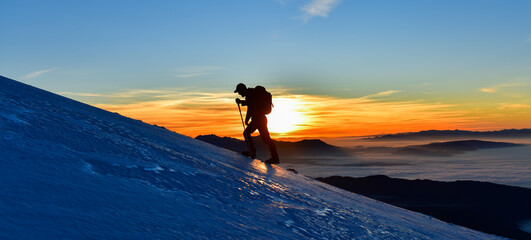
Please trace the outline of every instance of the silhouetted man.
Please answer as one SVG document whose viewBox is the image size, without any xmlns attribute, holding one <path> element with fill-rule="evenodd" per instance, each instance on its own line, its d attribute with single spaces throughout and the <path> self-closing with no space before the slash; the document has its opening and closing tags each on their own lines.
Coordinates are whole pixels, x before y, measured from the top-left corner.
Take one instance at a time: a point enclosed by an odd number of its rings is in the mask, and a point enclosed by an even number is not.
<svg viewBox="0 0 531 240">
<path fill-rule="evenodd" d="M 245 119 L 246 127 L 243 134 L 246 142 L 249 144 L 249 150 L 241 153 L 252 158 L 256 158 L 256 149 L 251 137 L 252 133 L 258 130 L 264 143 L 268 145 L 271 154 L 271 158 L 264 162 L 271 164 L 279 164 L 279 159 L 276 147 L 270 136 L 267 126 L 267 119 L 266 114 L 270 114 L 272 105 L 271 94 L 265 90 L 265 88 L 261 86 L 257 86 L 254 88 L 247 88 L 245 84 L 239 83 L 234 92 L 240 94 L 246 100 L 236 99 L 236 103 L 247 107 L 247 113 Z"/>
</svg>

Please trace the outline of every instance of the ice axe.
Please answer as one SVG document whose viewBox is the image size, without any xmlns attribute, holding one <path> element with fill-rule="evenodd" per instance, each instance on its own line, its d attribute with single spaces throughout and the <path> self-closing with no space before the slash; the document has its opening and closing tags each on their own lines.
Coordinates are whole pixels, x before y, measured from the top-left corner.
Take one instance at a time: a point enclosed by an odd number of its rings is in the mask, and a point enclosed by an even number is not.
<svg viewBox="0 0 531 240">
<path fill-rule="evenodd" d="M 237 102 L 238 107 L 242 123 L 242 125 L 245 133 L 245 126 L 242 113 L 241 110 L 239 102 Z M 250 153 L 250 145 L 247 139 L 247 137 L 246 139 L 244 134 L 244 138 L 248 149 L 247 149 Z"/>
</svg>

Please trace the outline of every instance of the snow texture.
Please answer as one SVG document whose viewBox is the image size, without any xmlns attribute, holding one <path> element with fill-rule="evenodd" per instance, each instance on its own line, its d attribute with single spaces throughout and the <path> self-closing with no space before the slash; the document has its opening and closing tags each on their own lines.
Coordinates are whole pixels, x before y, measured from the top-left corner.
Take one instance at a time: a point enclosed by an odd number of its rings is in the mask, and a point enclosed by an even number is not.
<svg viewBox="0 0 531 240">
<path fill-rule="evenodd" d="M 430 217 L 395 207 L 321 183 L 310 178 L 290 172 L 276 166 L 272 166 L 176 133 L 50 93 L 0 76 L 0 206 L 0 239 L 407 239 L 499 239 L 494 236 L 439 221 Z"/>
</svg>

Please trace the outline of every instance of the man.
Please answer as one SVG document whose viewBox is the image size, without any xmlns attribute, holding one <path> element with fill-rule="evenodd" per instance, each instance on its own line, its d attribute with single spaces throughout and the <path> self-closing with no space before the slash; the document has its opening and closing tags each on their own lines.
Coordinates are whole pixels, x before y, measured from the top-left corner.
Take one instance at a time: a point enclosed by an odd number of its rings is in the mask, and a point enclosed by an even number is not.
<svg viewBox="0 0 531 240">
<path fill-rule="evenodd" d="M 246 99 L 242 100 L 236 97 L 236 103 L 247 107 L 247 113 L 245 119 L 246 127 L 243 134 L 246 142 L 249 144 L 249 150 L 241 153 L 252 158 L 256 158 L 256 149 L 251 137 L 252 133 L 258 130 L 263 141 L 269 148 L 271 158 L 264 162 L 271 164 L 279 164 L 279 159 L 276 147 L 270 136 L 267 126 L 267 119 L 266 114 L 271 113 L 271 94 L 266 91 L 261 85 L 254 88 L 247 88 L 245 84 L 239 83 L 234 91 Z"/>
</svg>

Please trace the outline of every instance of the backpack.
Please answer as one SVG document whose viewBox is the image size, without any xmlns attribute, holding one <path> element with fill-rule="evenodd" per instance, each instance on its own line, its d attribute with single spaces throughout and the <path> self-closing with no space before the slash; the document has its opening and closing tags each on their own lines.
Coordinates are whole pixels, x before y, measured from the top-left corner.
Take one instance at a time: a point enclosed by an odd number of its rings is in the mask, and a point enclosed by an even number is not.
<svg viewBox="0 0 531 240">
<path fill-rule="evenodd" d="M 266 91 L 266 89 L 262 86 L 256 86 L 254 89 L 254 93 L 256 97 L 257 103 L 257 107 L 259 112 L 264 114 L 266 115 L 271 113 L 273 105 L 272 100 L 272 96 L 270 92 Z"/>
</svg>

